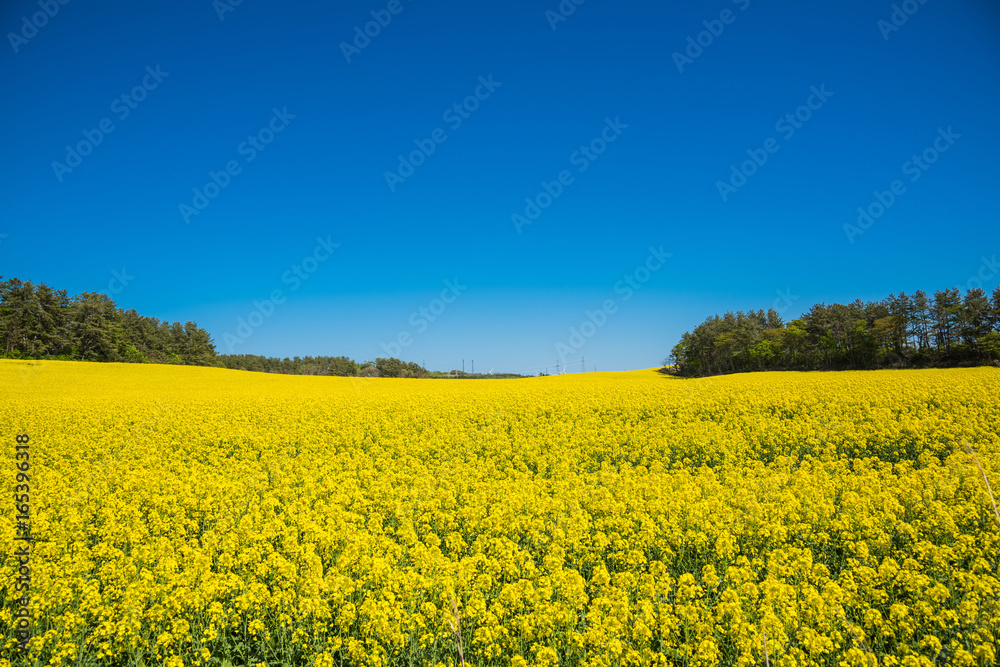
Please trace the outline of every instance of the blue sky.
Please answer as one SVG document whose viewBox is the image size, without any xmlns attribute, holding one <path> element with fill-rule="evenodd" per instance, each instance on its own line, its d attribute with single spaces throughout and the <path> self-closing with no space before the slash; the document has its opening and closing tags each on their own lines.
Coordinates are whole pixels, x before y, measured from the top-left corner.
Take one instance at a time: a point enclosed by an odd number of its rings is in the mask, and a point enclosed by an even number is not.
<svg viewBox="0 0 1000 667">
<path fill-rule="evenodd" d="M 998 285 L 1000 141 L 1000 7 L 988 0 L 807 3 L 749 0 L 684 3 L 547 0 L 465 3 L 413 0 L 325 3 L 301 1 L 66 2 L 3 2 L 0 18 L 5 131 L 0 228 L 0 275 L 111 295 L 120 306 L 165 320 L 195 321 L 212 333 L 219 351 L 270 355 L 345 354 L 360 361 L 390 354 L 443 370 L 465 367 L 534 373 L 549 368 L 616 370 L 657 366 L 683 332 L 715 312 L 778 307 L 788 320 L 815 303 L 881 298 L 890 292 L 966 287 L 979 274 L 988 292 Z"/>
</svg>

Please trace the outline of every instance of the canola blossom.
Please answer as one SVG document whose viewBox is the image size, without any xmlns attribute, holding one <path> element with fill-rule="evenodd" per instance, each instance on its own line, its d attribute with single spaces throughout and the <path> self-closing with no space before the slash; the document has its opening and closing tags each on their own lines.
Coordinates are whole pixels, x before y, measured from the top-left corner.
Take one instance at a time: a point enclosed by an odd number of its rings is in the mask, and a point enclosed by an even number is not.
<svg viewBox="0 0 1000 667">
<path fill-rule="evenodd" d="M 12 499 L 0 524 L 0 667 L 15 665 L 459 665 L 452 600 L 459 615 L 465 661 L 469 666 L 828 665 L 995 665 L 1000 641 L 1000 533 L 983 476 L 961 443 L 971 443 L 990 482 L 1000 479 L 1000 371 L 990 368 L 826 373 L 763 373 L 683 380 L 650 370 L 509 380 L 416 380 L 268 375 L 211 368 L 0 360 L 0 433 L 6 454 L 0 480 L 12 492 L 15 434 L 30 434 L 32 462 L 31 641 L 23 655 L 14 636 L 15 525 Z"/>
</svg>

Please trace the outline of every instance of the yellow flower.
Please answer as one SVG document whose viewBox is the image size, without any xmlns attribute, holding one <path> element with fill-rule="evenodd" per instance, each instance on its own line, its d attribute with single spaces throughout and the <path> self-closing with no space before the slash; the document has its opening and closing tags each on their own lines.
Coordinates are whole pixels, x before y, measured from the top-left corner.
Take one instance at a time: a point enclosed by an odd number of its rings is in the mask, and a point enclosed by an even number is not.
<svg viewBox="0 0 1000 667">
<path fill-rule="evenodd" d="M 87 663 L 208 664 L 221 649 L 247 639 L 303 653 L 311 666 L 457 663 L 459 635 L 467 665 L 760 665 L 765 641 L 773 664 L 853 664 L 920 665 L 946 656 L 951 665 L 994 664 L 999 589 L 994 566 L 999 542 L 983 477 L 957 437 L 974 444 L 981 469 L 992 478 L 1000 471 L 1000 371 L 993 368 L 812 374 L 770 372 L 685 381 L 649 371 L 474 382 L 290 376 L 231 372 L 210 368 L 42 362 L 26 377 L 20 361 L 0 360 L 0 386 L 14 388 L 0 403 L 0 433 L 30 432 L 33 461 L 30 479 L 32 529 L 41 536 L 30 554 L 33 628 L 28 661 L 56 665 Z M 17 641 L 11 635 L 1 648 L 0 667 L 12 667 Z M 9 596 L 0 623 L 13 628 L 19 604 Z M 15 544 L 16 522 L 0 522 L 0 539 Z M 18 570 L 9 567 L 0 577 L 4 590 L 14 590 Z"/>
</svg>

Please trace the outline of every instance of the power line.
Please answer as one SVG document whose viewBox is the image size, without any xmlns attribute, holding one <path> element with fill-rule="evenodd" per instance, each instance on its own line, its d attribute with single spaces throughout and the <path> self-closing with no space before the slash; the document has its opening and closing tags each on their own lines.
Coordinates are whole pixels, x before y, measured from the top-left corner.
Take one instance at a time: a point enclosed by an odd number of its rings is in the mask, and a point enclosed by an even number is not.
<svg viewBox="0 0 1000 667">
<path fill-rule="evenodd" d="M 544 371 L 544 375 L 549 375 L 550 366 L 539 366 L 533 367 L 516 367 L 512 368 L 508 367 L 503 368 L 496 373 L 513 374 L 518 374 L 530 376 L 536 375 Z M 570 372 L 571 364 L 560 360 L 556 360 L 557 374 L 565 374 Z M 597 366 L 595 363 L 592 367 L 594 372 L 597 372 Z M 465 372 L 464 359 L 463 361 L 462 371 Z M 581 366 L 585 368 L 585 362 L 582 361 Z M 492 373 L 496 369 L 491 369 Z"/>
</svg>

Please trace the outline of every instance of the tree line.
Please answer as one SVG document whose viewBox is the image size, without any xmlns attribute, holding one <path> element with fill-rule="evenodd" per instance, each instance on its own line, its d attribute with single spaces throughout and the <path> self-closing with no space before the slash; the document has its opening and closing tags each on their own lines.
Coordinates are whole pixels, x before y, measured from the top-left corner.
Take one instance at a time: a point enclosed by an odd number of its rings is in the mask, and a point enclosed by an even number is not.
<svg viewBox="0 0 1000 667">
<path fill-rule="evenodd" d="M 992 299 L 980 288 L 968 289 L 963 297 L 958 287 L 936 291 L 932 299 L 922 289 L 909 296 L 904 292 L 876 302 L 863 302 L 859 299 L 849 304 L 817 304 L 798 318 L 786 323 L 774 309 L 713 315 L 689 332 L 685 332 L 672 350 L 669 360 L 680 374 L 698 376 L 746 371 L 775 370 L 838 370 L 994 364 L 1000 359 L 1000 290 L 999 286 L 992 292 Z"/>
<path fill-rule="evenodd" d="M 377 358 L 373 361 L 357 362 L 345 356 L 333 357 L 327 356 L 286 358 L 282 359 L 256 355 L 243 354 L 239 355 L 217 355 L 217 366 L 230 369 L 287 374 L 338 376 L 415 378 L 430 377 L 429 371 L 414 362 L 405 362 L 395 358 Z"/>
<path fill-rule="evenodd" d="M 19 358 L 208 365 L 215 359 L 215 347 L 209 334 L 192 322 L 168 322 L 140 315 L 134 309 L 122 310 L 105 294 L 86 292 L 70 297 L 65 290 L 55 290 L 44 284 L 37 285 L 14 278 L 3 280 L 0 275 L 0 353 L 7 358 Z"/>
<path fill-rule="evenodd" d="M 428 371 L 418 364 L 385 357 L 358 363 L 344 356 L 297 357 L 281 359 L 254 355 L 218 355 L 211 336 L 192 322 L 167 322 L 138 314 L 134 309 L 122 310 L 106 294 L 86 292 L 70 297 L 65 290 L 55 290 L 43 283 L 38 285 L 16 278 L 4 279 L 0 275 L 0 357 L 12 359 L 42 359 L 195 365 L 275 373 L 375 377 L 428 377 Z"/>
</svg>

